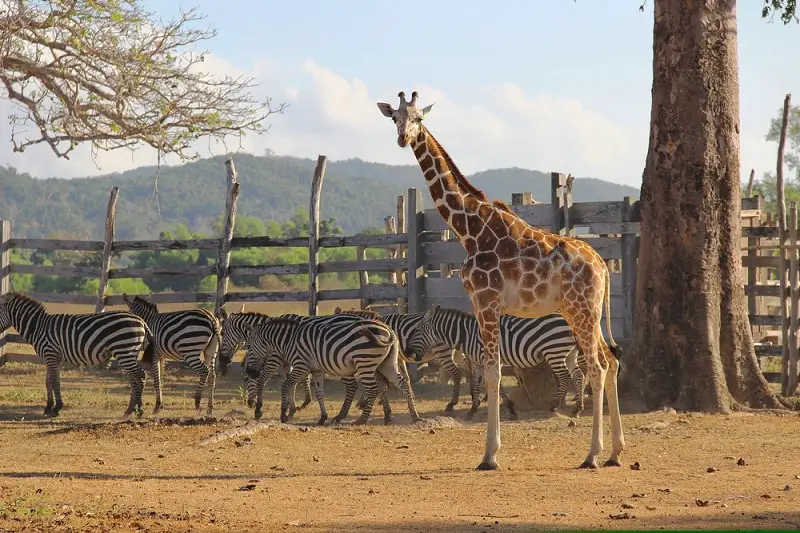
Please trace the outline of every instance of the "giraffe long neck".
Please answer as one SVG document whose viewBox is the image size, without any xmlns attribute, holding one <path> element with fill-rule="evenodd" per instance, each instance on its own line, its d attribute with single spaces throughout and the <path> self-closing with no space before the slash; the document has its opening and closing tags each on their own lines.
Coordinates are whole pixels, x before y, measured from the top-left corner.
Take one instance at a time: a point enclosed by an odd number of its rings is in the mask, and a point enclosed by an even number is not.
<svg viewBox="0 0 800 533">
<path fill-rule="evenodd" d="M 412 145 L 413 151 L 424 176 L 436 208 L 441 215 L 461 241 L 469 235 L 467 217 L 475 214 L 482 203 L 487 203 L 488 199 L 485 194 L 470 183 L 458 169 L 450 156 L 442 146 L 426 128 L 422 126 L 419 134 Z"/>
</svg>

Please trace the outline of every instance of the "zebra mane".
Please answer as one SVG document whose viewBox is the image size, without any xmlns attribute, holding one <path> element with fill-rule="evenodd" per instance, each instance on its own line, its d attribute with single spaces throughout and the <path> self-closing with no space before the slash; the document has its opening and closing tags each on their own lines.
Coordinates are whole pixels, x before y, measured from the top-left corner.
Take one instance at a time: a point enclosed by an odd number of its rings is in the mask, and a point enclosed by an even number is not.
<svg viewBox="0 0 800 533">
<path fill-rule="evenodd" d="M 458 309 L 450 308 L 437 307 L 434 311 L 435 315 L 441 315 L 459 318 L 466 318 L 475 319 L 475 315 L 472 313 L 463 311 Z"/>
<path fill-rule="evenodd" d="M 234 316 L 239 317 L 251 317 L 268 318 L 272 318 L 268 314 L 251 311 L 248 312 L 230 313 L 228 316 L 229 318 Z"/>
<path fill-rule="evenodd" d="M 133 298 L 133 302 L 142 305 L 149 310 L 151 310 L 156 313 L 159 312 L 157 304 L 152 302 L 145 298 L 136 294 Z"/>
<path fill-rule="evenodd" d="M 34 308 L 37 312 L 46 313 L 46 310 L 44 304 L 37 300 L 25 294 L 18 292 L 11 292 L 5 297 L 7 302 L 10 303 L 14 301 L 20 302 L 26 304 L 30 307 Z"/>
</svg>

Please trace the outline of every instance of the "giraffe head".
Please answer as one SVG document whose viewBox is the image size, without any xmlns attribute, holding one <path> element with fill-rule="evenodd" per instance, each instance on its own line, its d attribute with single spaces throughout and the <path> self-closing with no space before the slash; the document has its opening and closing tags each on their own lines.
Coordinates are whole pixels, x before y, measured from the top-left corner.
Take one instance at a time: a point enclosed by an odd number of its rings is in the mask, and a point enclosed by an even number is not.
<svg viewBox="0 0 800 533">
<path fill-rule="evenodd" d="M 422 108 L 417 108 L 418 94 L 416 91 L 412 92 L 411 100 L 406 102 L 405 93 L 402 91 L 397 94 L 400 100 L 399 106 L 396 110 L 388 103 L 378 101 L 377 106 L 383 115 L 393 120 L 397 128 L 398 136 L 398 145 L 402 148 L 406 147 L 409 143 L 419 135 L 422 121 L 434 105 L 432 104 Z"/>
</svg>

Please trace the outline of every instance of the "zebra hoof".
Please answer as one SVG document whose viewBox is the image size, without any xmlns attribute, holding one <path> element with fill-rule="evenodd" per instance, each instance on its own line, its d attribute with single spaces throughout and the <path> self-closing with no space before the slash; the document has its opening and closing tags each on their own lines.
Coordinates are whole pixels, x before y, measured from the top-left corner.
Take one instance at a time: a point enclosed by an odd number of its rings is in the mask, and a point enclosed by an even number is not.
<svg viewBox="0 0 800 533">
<path fill-rule="evenodd" d="M 596 461 L 592 460 L 593 461 L 587 460 L 582 463 L 578 468 L 581 469 L 597 469 L 598 467 Z"/>
<path fill-rule="evenodd" d="M 365 425 L 367 422 L 367 418 L 361 417 L 352 424 L 357 426 L 361 425 Z"/>
<path fill-rule="evenodd" d="M 481 471 L 490 471 L 497 470 L 500 466 L 494 461 L 484 461 L 476 467 L 476 470 Z"/>
<path fill-rule="evenodd" d="M 50 415 L 52 411 L 52 406 L 49 406 L 49 405 L 45 407 L 43 413 L 44 416 L 50 416 Z"/>
<path fill-rule="evenodd" d="M 327 419 L 327 416 L 321 416 L 317 422 L 317 426 L 324 426 Z"/>
<path fill-rule="evenodd" d="M 255 410 L 254 414 L 254 418 L 257 420 L 261 418 L 263 416 L 263 412 L 260 410 Z"/>
<path fill-rule="evenodd" d="M 465 420 L 472 420 L 474 416 L 476 411 L 470 410 L 465 415 Z"/>
<path fill-rule="evenodd" d="M 297 408 L 298 412 L 299 410 L 303 410 L 306 407 L 311 403 L 310 399 L 309 401 L 305 401 Z"/>
<path fill-rule="evenodd" d="M 454 411 L 455 404 L 453 403 L 448 403 L 445 408 L 443 412 L 450 413 Z"/>
<path fill-rule="evenodd" d="M 390 425 L 392 422 L 392 416 L 390 415 L 385 415 L 384 418 L 384 425 Z"/>
<path fill-rule="evenodd" d="M 621 467 L 621 464 L 618 459 L 609 458 L 603 465 L 605 467 Z"/>
</svg>

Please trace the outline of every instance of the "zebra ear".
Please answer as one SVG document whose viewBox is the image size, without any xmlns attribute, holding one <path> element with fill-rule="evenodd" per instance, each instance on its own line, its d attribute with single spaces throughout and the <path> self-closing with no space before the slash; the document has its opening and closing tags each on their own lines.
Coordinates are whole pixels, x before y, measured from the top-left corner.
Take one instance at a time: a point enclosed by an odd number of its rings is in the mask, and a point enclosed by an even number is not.
<svg viewBox="0 0 800 533">
<path fill-rule="evenodd" d="M 438 311 L 439 307 L 438 305 L 434 305 L 426 311 L 424 317 L 424 319 L 429 320 L 433 318 L 437 311 Z"/>
<path fill-rule="evenodd" d="M 337 306 L 334 311 L 334 314 L 341 314 L 342 312 L 342 308 L 339 306 Z"/>
<path fill-rule="evenodd" d="M 128 294 L 127 296 L 127 293 L 123 293 L 122 295 L 123 299 L 126 304 L 130 303 L 131 300 Z"/>
<path fill-rule="evenodd" d="M 241 306 L 240 311 L 240 313 L 244 313 L 245 311 L 245 305 L 244 302 Z"/>
</svg>

